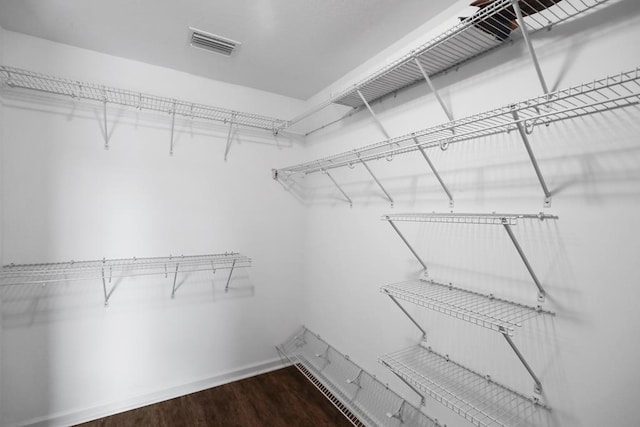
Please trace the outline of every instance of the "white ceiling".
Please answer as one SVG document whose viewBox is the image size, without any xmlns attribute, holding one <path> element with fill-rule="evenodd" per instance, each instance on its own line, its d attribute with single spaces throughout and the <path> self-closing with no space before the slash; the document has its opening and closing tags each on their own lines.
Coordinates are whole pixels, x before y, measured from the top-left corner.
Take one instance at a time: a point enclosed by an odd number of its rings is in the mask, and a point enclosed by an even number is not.
<svg viewBox="0 0 640 427">
<path fill-rule="evenodd" d="M 0 27 L 54 41 L 183 71 L 193 74 L 302 99 L 308 98 L 421 25 L 451 4 L 450 0 L 107 0 L 100 1 L 79 0 L 0 0 Z M 243 46 L 230 58 L 189 47 L 187 30 L 190 26 L 241 42 Z"/>
</svg>

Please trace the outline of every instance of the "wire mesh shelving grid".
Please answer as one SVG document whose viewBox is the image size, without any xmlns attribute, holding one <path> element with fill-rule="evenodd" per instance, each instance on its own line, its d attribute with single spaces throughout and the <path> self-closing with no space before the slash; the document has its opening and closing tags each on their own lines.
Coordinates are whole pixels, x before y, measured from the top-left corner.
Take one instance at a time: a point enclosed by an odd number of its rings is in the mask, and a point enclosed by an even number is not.
<svg viewBox="0 0 640 427">
<path fill-rule="evenodd" d="M 496 382 L 488 376 L 480 374 L 422 345 L 418 345 L 382 356 L 379 361 L 397 375 L 417 390 L 438 401 L 476 426 L 481 427 L 499 426 L 508 427 L 530 426 L 539 409 L 550 409 L 534 398 L 530 398 Z"/>
<path fill-rule="evenodd" d="M 286 342 L 278 347 L 278 351 L 306 377 L 356 426 L 390 426 L 409 425 L 417 427 L 438 427 L 442 425 L 427 416 L 379 381 L 376 377 L 369 374 L 344 355 L 336 350 L 314 333 L 303 327 L 300 331 Z"/>
<path fill-rule="evenodd" d="M 510 225 L 517 225 L 519 219 L 536 219 L 540 220 L 553 219 L 558 219 L 557 216 L 543 213 L 535 214 L 512 214 L 492 213 L 488 214 L 476 213 L 434 213 L 407 213 L 389 214 L 382 216 L 381 220 L 392 221 L 421 222 L 431 222 L 461 224 L 478 224 L 501 225 L 507 224 Z"/>
</svg>

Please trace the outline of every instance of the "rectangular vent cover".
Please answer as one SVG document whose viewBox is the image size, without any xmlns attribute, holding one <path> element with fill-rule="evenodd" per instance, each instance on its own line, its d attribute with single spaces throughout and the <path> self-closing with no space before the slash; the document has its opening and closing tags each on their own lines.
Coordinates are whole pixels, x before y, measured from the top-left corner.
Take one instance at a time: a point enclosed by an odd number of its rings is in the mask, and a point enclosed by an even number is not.
<svg viewBox="0 0 640 427">
<path fill-rule="evenodd" d="M 191 46 L 226 56 L 231 56 L 234 51 L 242 44 L 239 42 L 216 35 L 201 31 L 194 28 L 190 28 L 190 44 Z"/>
</svg>

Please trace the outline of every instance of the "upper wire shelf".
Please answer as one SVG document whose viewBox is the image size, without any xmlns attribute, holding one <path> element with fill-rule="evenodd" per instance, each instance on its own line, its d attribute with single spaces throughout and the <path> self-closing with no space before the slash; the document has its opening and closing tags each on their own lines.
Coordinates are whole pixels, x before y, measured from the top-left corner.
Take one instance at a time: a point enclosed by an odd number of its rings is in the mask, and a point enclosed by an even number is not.
<svg viewBox="0 0 640 427">
<path fill-rule="evenodd" d="M 492 213 L 488 214 L 480 213 L 434 213 L 409 213 L 387 214 L 381 217 L 382 220 L 391 221 L 426 222 L 465 224 L 513 225 L 517 225 L 519 219 L 534 219 L 541 220 L 558 219 L 558 216 L 554 215 L 541 213 L 537 214 L 512 214 Z"/>
<path fill-rule="evenodd" d="M 441 427 L 440 423 L 426 415 L 352 361 L 349 357 L 339 352 L 304 326 L 299 332 L 277 348 L 279 352 L 322 392 L 351 422 L 354 426 L 384 426 L 395 427 L 399 425 L 409 425 L 417 427 Z"/>
<path fill-rule="evenodd" d="M 332 104 L 337 104 L 357 108 L 364 106 L 363 98 L 369 103 L 424 79 L 423 71 L 431 77 L 455 68 L 467 61 L 490 51 L 502 45 L 511 38 L 511 29 L 504 23 L 510 19 L 515 23 L 516 19 L 511 0 L 498 0 L 487 6 L 482 8 L 473 15 L 424 44 L 397 59 L 351 86 L 333 95 L 329 99 L 310 110 L 292 119 L 288 124 L 292 125 Z M 524 16 L 524 20 L 528 34 L 549 28 L 606 2 L 606 0 L 520 0 L 519 4 Z M 518 31 L 517 36 L 522 37 Z"/>
<path fill-rule="evenodd" d="M 164 97 L 123 89 L 57 77 L 7 66 L 0 66 L 0 81 L 3 86 L 72 97 L 72 98 L 103 102 L 145 110 L 157 111 L 192 118 L 203 119 L 244 126 L 275 132 L 288 127 L 288 122 L 281 119 L 225 109 L 217 107 Z"/>
<path fill-rule="evenodd" d="M 424 393 L 441 403 L 478 427 L 500 426 L 505 427 L 532 426 L 539 408 L 550 409 L 535 398 L 530 398 L 496 382 L 487 375 L 480 374 L 428 348 L 419 345 L 380 357 L 380 362 L 420 393 Z"/>
<path fill-rule="evenodd" d="M 429 280 L 412 280 L 384 286 L 380 290 L 388 295 L 486 328 L 512 336 L 515 328 L 521 327 L 523 322 L 536 317 L 541 314 L 553 314 L 552 312 L 544 310 L 539 306 L 535 307 L 524 305 L 494 297 L 493 294 L 483 294 Z"/>
<path fill-rule="evenodd" d="M 141 258 L 106 259 L 100 260 L 57 262 L 59 263 L 25 264 L 12 264 L 4 265 L 0 273 L 0 284 L 4 286 L 35 284 L 45 284 L 59 282 L 93 280 L 98 280 L 104 278 L 115 279 L 127 277 L 174 274 L 177 270 L 183 272 L 214 271 L 218 269 L 226 269 L 247 267 L 251 266 L 251 259 L 238 253 L 230 252 L 228 253 L 200 255 Z"/>
<path fill-rule="evenodd" d="M 395 156 L 437 146 L 446 149 L 450 144 L 517 130 L 520 125 L 530 135 L 536 126 L 545 125 L 555 122 L 629 106 L 636 105 L 640 102 L 640 66 L 635 69 L 595 80 L 485 112 L 386 140 L 349 151 L 293 166 L 277 169 L 275 176 L 303 175 L 346 166 L 353 167 L 360 162 L 382 159 L 392 160 Z"/>
</svg>

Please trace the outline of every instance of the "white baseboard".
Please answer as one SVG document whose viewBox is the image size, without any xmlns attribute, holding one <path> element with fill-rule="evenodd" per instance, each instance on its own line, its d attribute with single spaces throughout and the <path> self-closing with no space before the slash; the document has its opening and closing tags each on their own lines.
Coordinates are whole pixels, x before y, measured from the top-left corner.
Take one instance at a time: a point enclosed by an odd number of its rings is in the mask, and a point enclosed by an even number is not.
<svg viewBox="0 0 640 427">
<path fill-rule="evenodd" d="M 62 413 L 52 414 L 18 423 L 16 426 L 47 427 L 69 426 L 93 420 L 167 400 L 206 389 L 279 369 L 289 365 L 279 358 L 275 358 L 261 363 L 251 365 L 232 371 L 227 372 L 208 378 L 158 391 L 153 393 L 103 405 Z"/>
</svg>

